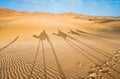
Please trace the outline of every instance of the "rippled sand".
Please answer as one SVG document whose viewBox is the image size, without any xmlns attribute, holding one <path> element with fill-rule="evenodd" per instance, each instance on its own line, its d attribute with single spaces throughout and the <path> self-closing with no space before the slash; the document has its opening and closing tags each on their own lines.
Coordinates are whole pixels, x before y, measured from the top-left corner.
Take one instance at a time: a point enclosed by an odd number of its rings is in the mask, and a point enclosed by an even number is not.
<svg viewBox="0 0 120 79">
<path fill-rule="evenodd" d="M 93 66 L 100 65 L 98 66 L 103 66 L 120 48 L 120 41 L 119 32 L 114 32 L 108 31 L 110 32 L 99 31 L 95 29 L 109 29 L 109 27 L 101 27 L 104 25 L 108 26 L 110 24 L 103 24 L 95 23 L 92 21 L 77 19 L 73 18 L 54 16 L 56 17 L 50 16 L 22 16 L 16 17 L 18 16 L 14 17 L 2 17 L 0 20 L 0 79 L 53 79 L 90 79 L 91 73 L 95 73 L 97 69 Z M 113 67 L 107 67 L 109 71 L 109 73 L 104 73 L 100 72 L 101 77 L 102 76 L 107 78 L 105 79 L 119 79 L 120 77 L 120 61 L 117 61 Z M 47 34 L 50 41 L 49 42 L 46 38 L 44 41 L 44 39 L 39 41 L 39 38 L 33 38 L 34 33 L 36 36 L 41 35 L 39 34 L 45 30 L 46 34 Z M 101 78 L 97 78 L 95 79 L 99 79 Z M 104 79 L 106 78 L 102 78 L 100 79 Z M 44 34 L 43 37 L 41 38 L 44 38 Z M 113 24 L 115 23 L 110 23 Z M 60 35 L 59 33 L 60 30 Z"/>
</svg>

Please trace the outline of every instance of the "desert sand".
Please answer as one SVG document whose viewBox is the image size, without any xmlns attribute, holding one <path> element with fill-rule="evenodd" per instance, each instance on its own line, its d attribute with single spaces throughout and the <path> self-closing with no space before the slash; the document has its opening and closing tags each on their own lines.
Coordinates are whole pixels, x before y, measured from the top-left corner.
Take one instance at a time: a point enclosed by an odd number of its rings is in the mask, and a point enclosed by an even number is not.
<svg viewBox="0 0 120 79">
<path fill-rule="evenodd" d="M 26 12 L 17 12 L 13 10 L 0 8 L 0 13 L 0 79 L 120 79 L 120 24 L 120 17 L 104 16 L 95 16 L 83 15 L 70 12 L 70 13 L 57 14 L 38 12 L 32 12 L 34 13 Z"/>
</svg>

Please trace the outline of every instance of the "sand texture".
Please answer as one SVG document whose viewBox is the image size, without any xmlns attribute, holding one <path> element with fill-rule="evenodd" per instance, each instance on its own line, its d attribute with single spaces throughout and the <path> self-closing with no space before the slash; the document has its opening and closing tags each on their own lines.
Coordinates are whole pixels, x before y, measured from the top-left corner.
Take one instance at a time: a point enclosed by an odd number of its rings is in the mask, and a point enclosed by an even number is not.
<svg viewBox="0 0 120 79">
<path fill-rule="evenodd" d="M 83 15 L 72 13 L 57 14 L 37 12 L 32 13 L 26 12 L 17 12 L 12 10 L 6 9 L 0 9 L 0 79 L 120 79 L 120 17 L 113 17 L 97 16 L 93 16 Z"/>
</svg>

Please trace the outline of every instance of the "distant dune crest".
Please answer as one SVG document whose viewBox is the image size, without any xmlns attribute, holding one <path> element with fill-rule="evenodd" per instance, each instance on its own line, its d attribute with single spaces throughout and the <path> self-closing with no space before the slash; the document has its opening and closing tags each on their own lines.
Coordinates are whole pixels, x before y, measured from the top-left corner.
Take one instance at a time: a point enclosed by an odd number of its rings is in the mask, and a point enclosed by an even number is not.
<svg viewBox="0 0 120 79">
<path fill-rule="evenodd" d="M 52 26 L 57 26 L 58 24 L 64 26 L 78 26 L 83 29 L 83 30 L 88 31 L 88 30 L 92 32 L 96 31 L 104 33 L 105 32 L 114 33 L 118 33 L 116 34 L 120 33 L 120 17 L 108 16 L 94 16 L 79 14 L 72 12 L 57 14 L 46 12 L 47 13 L 43 12 L 33 12 L 21 11 L 21 12 L 13 10 L 6 8 L 0 8 L 0 17 L 3 17 L 3 18 L 0 19 L 1 23 L 1 24 L 10 22 L 15 19 L 12 18 L 15 17 L 16 17 L 22 20 L 23 20 L 25 21 L 23 22 L 34 23 L 37 25 L 36 23 L 42 24 L 46 26 L 48 26 L 48 24 Z M 4 17 L 11 17 L 11 19 L 5 19 Z M 27 16 L 29 17 L 24 17 L 24 20 L 23 18 L 23 17 L 18 17 L 20 16 Z M 38 16 L 36 17 L 34 17 L 34 16 Z M 32 18 L 31 16 L 32 16 L 33 16 Z"/>
<path fill-rule="evenodd" d="M 15 15 L 13 16 L 18 15 L 57 15 L 70 16 L 78 16 L 82 14 L 79 14 L 71 12 L 59 14 L 49 13 L 50 12 L 46 13 L 48 12 L 32 12 L 22 11 L 20 12 L 6 8 L 0 8 L 0 15 L 4 15 L 2 14 L 6 15 L 4 14 L 9 15 Z"/>
</svg>

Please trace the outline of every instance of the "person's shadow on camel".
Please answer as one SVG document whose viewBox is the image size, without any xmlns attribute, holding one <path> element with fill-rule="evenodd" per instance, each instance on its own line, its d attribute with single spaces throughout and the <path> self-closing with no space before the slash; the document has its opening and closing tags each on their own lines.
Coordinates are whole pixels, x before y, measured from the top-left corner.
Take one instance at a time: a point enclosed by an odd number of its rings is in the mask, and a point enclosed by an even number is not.
<svg viewBox="0 0 120 79">
<path fill-rule="evenodd" d="M 37 36 L 37 35 L 34 34 L 33 37 L 38 39 L 42 41 L 47 39 L 48 42 L 49 40 L 48 36 L 45 31 L 44 29 L 42 33 L 41 31 L 41 34 Z"/>
<path fill-rule="evenodd" d="M 64 39 L 71 38 L 69 39 L 74 39 L 74 38 L 67 34 L 58 29 L 58 33 L 53 33 L 53 35 L 59 36 L 63 38 Z"/>
</svg>

